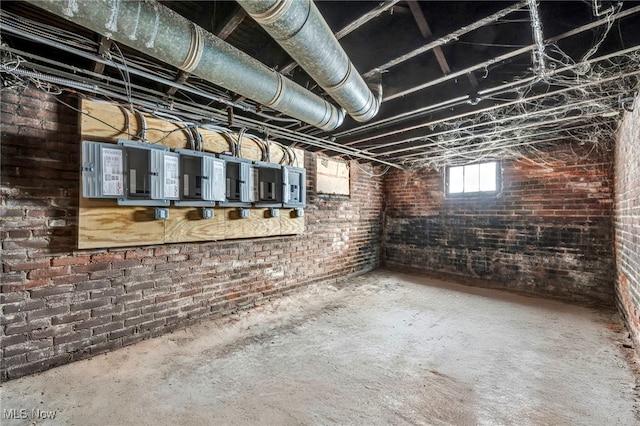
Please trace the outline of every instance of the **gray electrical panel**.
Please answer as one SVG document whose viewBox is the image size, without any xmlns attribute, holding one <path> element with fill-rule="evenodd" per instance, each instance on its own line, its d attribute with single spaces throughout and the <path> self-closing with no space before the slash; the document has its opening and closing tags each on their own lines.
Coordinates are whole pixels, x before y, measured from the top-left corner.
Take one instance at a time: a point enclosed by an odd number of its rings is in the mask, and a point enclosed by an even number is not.
<svg viewBox="0 0 640 426">
<path fill-rule="evenodd" d="M 170 152 L 168 147 L 119 139 L 117 143 L 123 147 L 125 156 L 125 176 L 126 180 L 125 191 L 125 197 L 118 199 L 118 205 L 168 206 L 171 200 L 180 200 L 180 158 L 179 154 Z"/>
<path fill-rule="evenodd" d="M 306 201 L 306 170 L 303 168 L 288 166 L 282 166 L 283 192 L 283 207 L 294 208 L 301 208 L 305 207 Z"/>
<path fill-rule="evenodd" d="M 254 200 L 254 172 L 251 167 L 252 165 L 250 160 L 241 159 L 236 157 L 222 155 L 219 157 L 225 161 L 225 189 L 226 197 L 225 201 L 219 203 L 220 206 L 243 207 L 249 207 Z"/>
<path fill-rule="evenodd" d="M 175 206 L 196 206 L 207 207 L 214 206 L 216 201 L 223 202 L 226 198 L 225 160 L 217 158 L 213 155 L 204 152 L 185 149 L 177 149 L 174 151 L 180 155 L 180 200 L 175 202 Z"/>
<path fill-rule="evenodd" d="M 283 177 L 282 168 L 279 164 L 263 162 L 254 162 L 253 168 L 254 174 L 254 205 L 260 207 L 281 207 L 283 200 L 282 194 L 283 190 Z"/>
<path fill-rule="evenodd" d="M 124 155 L 123 148 L 115 144 L 86 141 L 82 141 L 82 195 L 86 198 L 124 198 L 125 188 L 124 163 Z"/>
</svg>

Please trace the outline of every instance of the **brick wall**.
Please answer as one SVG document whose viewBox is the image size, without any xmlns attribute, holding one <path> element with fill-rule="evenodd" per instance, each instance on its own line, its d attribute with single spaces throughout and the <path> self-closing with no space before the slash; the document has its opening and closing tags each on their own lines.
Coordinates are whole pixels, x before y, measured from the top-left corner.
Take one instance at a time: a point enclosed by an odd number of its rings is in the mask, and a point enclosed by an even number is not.
<svg viewBox="0 0 640 426">
<path fill-rule="evenodd" d="M 616 280 L 616 292 L 618 305 L 625 319 L 638 348 L 640 348 L 640 123 L 640 95 L 635 101 L 635 107 L 633 112 L 627 112 L 618 131 L 615 155 L 615 244 L 617 269 Z"/>
<path fill-rule="evenodd" d="M 550 161 L 543 167 L 522 161 L 503 162 L 503 193 L 496 198 L 448 199 L 444 194 L 444 172 L 424 170 L 410 171 L 391 171 L 385 178 L 386 208 L 384 246 L 386 266 L 410 268 L 433 275 L 456 279 L 469 284 L 496 287 L 582 302 L 611 304 L 613 299 L 612 200 L 613 194 L 611 154 L 581 153 L 586 158 L 577 162 Z M 556 158 L 568 152 L 563 148 L 550 153 Z"/>
<path fill-rule="evenodd" d="M 54 98 L 31 88 L 20 94 L 11 90 L 2 90 L 2 181 L 0 189 L 2 196 L 2 333 L 1 337 L 2 355 L 1 380 L 11 379 L 100 353 L 178 328 L 203 318 L 249 308 L 318 280 L 335 281 L 346 275 L 367 271 L 378 266 L 380 255 L 382 190 L 382 179 L 369 177 L 372 167 L 351 162 L 352 198 L 315 197 L 315 156 L 306 154 L 306 166 L 309 171 L 305 234 L 297 236 L 103 250 L 76 250 L 79 180 L 79 140 L 76 113 L 56 102 Z M 61 98 L 67 103 L 78 104 L 74 98 Z"/>
</svg>

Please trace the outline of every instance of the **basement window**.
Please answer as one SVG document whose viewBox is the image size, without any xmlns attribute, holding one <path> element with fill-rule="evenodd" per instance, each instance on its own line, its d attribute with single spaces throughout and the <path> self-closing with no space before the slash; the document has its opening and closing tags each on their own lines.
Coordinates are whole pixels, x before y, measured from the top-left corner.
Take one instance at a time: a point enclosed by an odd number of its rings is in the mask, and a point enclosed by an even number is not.
<svg viewBox="0 0 640 426">
<path fill-rule="evenodd" d="M 446 168 L 445 187 L 447 196 L 463 196 L 486 195 L 493 195 L 498 193 L 500 189 L 500 177 L 499 162 L 494 161 L 460 166 L 450 166 Z"/>
</svg>

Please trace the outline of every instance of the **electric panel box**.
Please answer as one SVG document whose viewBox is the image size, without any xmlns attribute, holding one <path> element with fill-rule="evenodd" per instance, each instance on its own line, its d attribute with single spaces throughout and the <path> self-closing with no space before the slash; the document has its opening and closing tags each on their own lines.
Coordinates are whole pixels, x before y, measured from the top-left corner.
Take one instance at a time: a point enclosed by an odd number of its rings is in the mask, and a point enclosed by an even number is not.
<svg viewBox="0 0 640 426">
<path fill-rule="evenodd" d="M 252 170 L 252 165 L 250 160 L 241 159 L 236 157 L 222 155 L 219 157 L 225 161 L 225 200 L 219 203 L 220 206 L 241 207 L 249 207 L 254 200 L 254 174 Z"/>
<path fill-rule="evenodd" d="M 190 206 L 209 207 L 214 206 L 216 201 L 221 202 L 225 201 L 226 195 L 225 166 L 225 160 L 217 158 L 213 155 L 204 152 L 185 149 L 177 149 L 174 151 L 180 155 L 180 200 L 173 203 L 177 206 Z"/>
<path fill-rule="evenodd" d="M 119 139 L 117 143 L 123 147 L 125 156 L 125 197 L 118 199 L 118 205 L 168 206 L 171 200 L 180 200 L 179 182 L 180 168 L 180 155 L 169 151 L 168 147 Z"/>
<path fill-rule="evenodd" d="M 260 207 L 281 207 L 283 200 L 282 196 L 283 188 L 282 180 L 283 182 L 282 166 L 274 163 L 260 162 L 254 162 L 253 166 L 254 180 L 254 205 Z"/>
<path fill-rule="evenodd" d="M 288 166 L 282 166 L 283 194 L 283 207 L 292 208 L 304 208 L 306 203 L 306 170 L 303 168 Z"/>
<path fill-rule="evenodd" d="M 122 147 L 116 144 L 86 141 L 82 141 L 82 195 L 86 198 L 124 198 L 125 190 L 124 159 L 124 152 Z"/>
</svg>

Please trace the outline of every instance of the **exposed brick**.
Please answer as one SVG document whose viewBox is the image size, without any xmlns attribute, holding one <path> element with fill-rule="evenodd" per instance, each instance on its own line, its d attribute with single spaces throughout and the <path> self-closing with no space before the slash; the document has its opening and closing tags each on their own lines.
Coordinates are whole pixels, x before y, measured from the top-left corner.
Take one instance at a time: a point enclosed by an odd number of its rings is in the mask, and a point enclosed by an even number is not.
<svg viewBox="0 0 640 426">
<path fill-rule="evenodd" d="M 0 348 L 4 348 L 20 344 L 25 342 L 29 339 L 28 338 L 26 334 L 15 334 L 11 336 L 0 336 Z"/>
<path fill-rule="evenodd" d="M 70 256 L 66 257 L 59 257 L 51 259 L 51 266 L 59 266 L 80 265 L 84 265 L 88 264 L 90 260 L 90 256 Z"/>
<path fill-rule="evenodd" d="M 14 264 L 6 263 L 4 265 L 4 272 L 26 271 L 30 271 L 35 269 L 48 268 L 50 262 L 46 260 L 40 260 L 36 261 L 26 262 Z"/>
<path fill-rule="evenodd" d="M 3 198 L 2 261 L 5 265 L 32 264 L 21 270 L 4 269 L 2 288 L 23 296 L 7 299 L 2 318 L 5 334 L 11 346 L 30 342 L 36 335 L 43 346 L 3 359 L 1 377 L 13 378 L 108 350 L 192 323 L 213 313 L 228 313 L 235 309 L 247 309 L 262 300 L 265 292 L 277 295 L 326 277 L 334 279 L 345 271 L 366 271 L 379 264 L 382 229 L 383 179 L 362 174 L 354 176 L 353 196 L 349 198 L 316 197 L 313 173 L 309 173 L 308 204 L 305 235 L 261 238 L 246 240 L 158 245 L 116 249 L 76 250 L 79 185 L 77 169 L 80 155 L 76 112 L 59 106 L 51 96 L 28 88 L 22 95 L 9 90 L 0 92 L 2 111 L 15 111 L 24 104 L 38 116 L 33 128 L 15 126 L 21 119 L 9 113 L 3 116 L 2 185 L 11 195 Z M 305 156 L 306 169 L 314 171 L 316 157 L 311 154 Z M 226 294 L 238 294 L 239 307 L 222 299 Z M 27 322 L 29 312 L 40 318 Z M 375 171 L 369 164 L 359 166 Z M 341 242 L 339 247 L 333 247 L 334 240 Z"/>
<path fill-rule="evenodd" d="M 24 312 L 38 309 L 43 308 L 45 304 L 44 300 L 28 300 L 28 301 L 4 304 L 2 307 L 3 314 L 5 315 L 18 312 Z"/>
<path fill-rule="evenodd" d="M 109 340 L 112 340 L 119 339 L 125 336 L 133 335 L 136 330 L 136 326 L 132 326 L 125 329 L 120 330 L 109 333 Z"/>
<path fill-rule="evenodd" d="M 28 321 L 32 321 L 36 319 L 43 318 L 50 318 L 55 315 L 62 314 L 68 312 L 69 306 L 60 306 L 55 308 L 47 307 L 39 310 L 35 310 L 27 312 L 27 317 Z"/>
<path fill-rule="evenodd" d="M 611 158 L 605 153 L 581 153 L 585 157 L 575 163 L 555 162 L 544 167 L 524 161 L 502 162 L 504 192 L 500 196 L 480 197 L 446 197 L 444 191 L 444 174 L 440 171 L 390 171 L 385 178 L 385 189 L 388 203 L 385 233 L 385 263 L 390 267 L 408 268 L 428 274 L 455 279 L 469 284 L 498 287 L 590 303 L 611 304 L 613 295 L 610 283 L 614 265 L 611 244 L 613 237 L 611 231 L 613 184 Z M 559 157 L 577 147 L 559 143 L 555 151 L 548 152 Z"/>
<path fill-rule="evenodd" d="M 72 266 L 71 269 L 72 273 L 88 273 L 100 271 L 105 270 L 110 268 L 110 263 L 107 262 L 103 263 L 92 263 L 84 265 L 80 265 Z"/>
<path fill-rule="evenodd" d="M 151 257 L 155 254 L 153 249 L 138 249 L 136 250 L 131 250 L 126 252 L 125 255 L 125 259 L 142 259 Z"/>
<path fill-rule="evenodd" d="M 53 285 L 73 284 L 86 282 L 89 278 L 89 274 L 66 274 L 61 276 L 52 278 Z"/>
<path fill-rule="evenodd" d="M 614 211 L 616 266 L 617 271 L 615 282 L 617 303 L 635 343 L 636 350 L 640 355 L 640 199 L 640 106 L 640 96 L 636 96 L 634 110 L 626 113 L 618 129 L 615 150 L 615 158 L 616 170 Z"/>
<path fill-rule="evenodd" d="M 110 281 L 106 280 L 94 280 L 92 281 L 85 282 L 77 284 L 76 285 L 76 290 L 79 291 L 83 291 L 101 289 L 106 288 L 111 286 L 111 285 Z"/>
<path fill-rule="evenodd" d="M 2 292 L 7 293 L 15 292 L 24 291 L 49 285 L 49 280 L 19 280 L 20 282 L 13 284 L 3 284 L 1 288 L 2 288 Z M 8 277 L 4 276 L 3 279 L 5 281 L 9 281 Z"/>
<path fill-rule="evenodd" d="M 60 345 L 65 343 L 74 342 L 89 338 L 91 335 L 91 330 L 79 330 L 79 331 L 65 335 L 55 336 L 53 340 L 54 345 Z"/>
<path fill-rule="evenodd" d="M 78 312 L 62 315 L 55 316 L 51 318 L 52 325 L 65 324 L 85 320 L 91 317 L 91 313 L 88 311 L 82 311 Z"/>
<path fill-rule="evenodd" d="M 9 357 L 41 349 L 51 345 L 51 342 L 47 340 L 31 340 L 21 343 L 12 345 L 4 348 L 4 356 Z"/>
<path fill-rule="evenodd" d="M 74 312 L 87 309 L 91 309 L 107 305 L 111 302 L 111 298 L 106 297 L 98 299 L 93 299 L 79 303 L 70 305 L 71 312 Z"/>
<path fill-rule="evenodd" d="M 152 281 L 145 281 L 138 283 L 129 285 L 125 285 L 125 289 L 127 293 L 129 293 L 145 289 L 153 288 L 154 286 L 154 282 Z"/>
<path fill-rule="evenodd" d="M 153 314 L 146 314 L 148 315 L 144 315 L 137 317 L 132 318 L 125 320 L 124 324 L 126 328 L 127 327 L 133 325 L 139 324 L 153 320 L 154 317 Z"/>
<path fill-rule="evenodd" d="M 95 254 L 91 256 L 91 262 L 94 263 L 100 263 L 109 262 L 117 260 L 121 260 L 125 257 L 123 253 L 101 253 L 99 254 Z"/>
<path fill-rule="evenodd" d="M 30 290 L 30 294 L 32 299 L 36 299 L 59 294 L 72 292 L 74 290 L 74 286 L 70 284 L 65 285 L 58 285 L 38 288 L 36 289 Z"/>
<path fill-rule="evenodd" d="M 31 280 L 47 278 L 55 277 L 65 275 L 68 273 L 67 267 L 48 267 L 50 268 L 39 269 L 33 270 L 28 272 L 27 278 Z"/>
<path fill-rule="evenodd" d="M 113 323 L 113 321 L 110 315 L 104 315 L 106 316 L 97 317 L 86 320 L 74 325 L 75 330 L 87 329 L 99 326 L 106 324 Z"/>
</svg>

